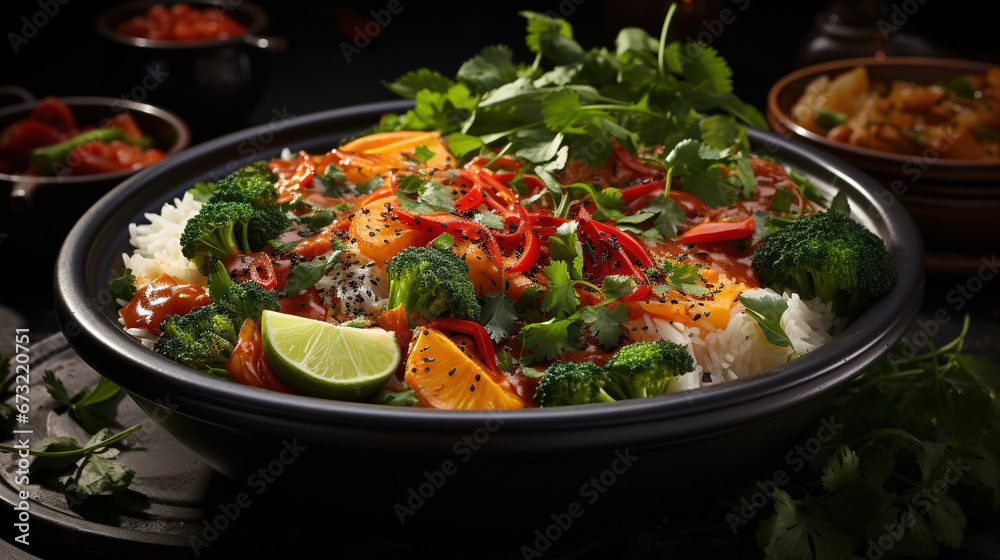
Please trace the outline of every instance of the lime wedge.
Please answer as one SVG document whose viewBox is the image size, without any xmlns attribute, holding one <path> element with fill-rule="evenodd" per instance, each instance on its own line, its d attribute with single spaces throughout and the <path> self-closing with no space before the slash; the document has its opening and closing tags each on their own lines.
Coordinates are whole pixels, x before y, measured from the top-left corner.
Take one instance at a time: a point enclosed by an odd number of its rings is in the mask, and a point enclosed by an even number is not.
<svg viewBox="0 0 1000 560">
<path fill-rule="evenodd" d="M 366 399 L 378 391 L 395 371 L 400 360 L 400 353 L 394 333 L 380 328 L 359 328 L 343 327 L 324 322 L 267 310 L 262 315 L 261 323 L 264 354 L 275 375 L 291 389 L 300 394 L 332 399 L 357 401 Z"/>
</svg>

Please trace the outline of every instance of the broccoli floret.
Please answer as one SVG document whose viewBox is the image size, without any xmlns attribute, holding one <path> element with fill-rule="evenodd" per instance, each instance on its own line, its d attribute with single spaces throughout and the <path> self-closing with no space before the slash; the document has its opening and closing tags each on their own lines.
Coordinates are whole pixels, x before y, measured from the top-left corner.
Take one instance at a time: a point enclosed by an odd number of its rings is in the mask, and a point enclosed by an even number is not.
<svg viewBox="0 0 1000 560">
<path fill-rule="evenodd" d="M 254 281 L 235 282 L 230 278 L 227 268 L 220 261 L 215 261 L 211 271 L 207 274 L 209 294 L 213 302 L 223 305 L 230 313 L 233 319 L 233 324 L 238 330 L 246 319 L 259 321 L 263 310 L 267 309 L 275 311 L 280 311 L 280 304 L 275 290 L 265 288 Z"/>
<path fill-rule="evenodd" d="M 762 285 L 778 291 L 792 291 L 807 300 L 818 297 L 824 302 L 832 302 L 832 310 L 838 315 L 854 320 L 869 303 L 887 292 L 896 281 L 897 275 L 891 256 L 881 238 L 843 213 L 827 210 L 794 221 L 765 238 L 755 250 L 752 264 Z"/>
<path fill-rule="evenodd" d="M 265 288 L 256 282 L 252 281 L 230 283 L 224 299 L 220 302 L 234 315 L 234 324 L 241 325 L 246 318 L 255 321 L 259 321 L 263 310 L 280 311 L 280 306 L 275 290 Z"/>
<path fill-rule="evenodd" d="M 482 309 L 476 298 L 474 286 L 469 277 L 469 268 L 463 259 L 449 250 L 423 247 L 406 247 L 394 256 L 387 267 L 389 282 L 389 294 L 386 309 L 392 309 L 401 304 L 409 311 L 420 314 L 425 320 L 440 317 L 449 317 L 479 322 Z"/>
<path fill-rule="evenodd" d="M 193 216 L 186 223 L 180 239 L 182 254 L 196 263 L 203 272 L 209 269 L 213 258 L 225 259 L 241 252 L 246 253 L 260 250 L 272 239 L 285 230 L 288 224 L 288 218 L 276 207 L 268 209 L 257 208 L 246 203 L 224 202 L 206 204 Z"/>
<path fill-rule="evenodd" d="M 693 357 L 682 345 L 668 341 L 640 341 L 622 347 L 612 355 L 605 366 L 613 383 L 623 390 L 629 398 L 638 398 L 663 394 L 667 389 L 671 380 L 692 371 L 694 367 Z"/>
<path fill-rule="evenodd" d="M 606 369 L 589 361 L 581 362 L 555 362 L 546 369 L 538 383 L 534 396 L 540 406 L 545 407 L 617 401 L 626 397 L 614 383 L 610 381 L 609 375 Z"/>
<path fill-rule="evenodd" d="M 238 339 L 237 329 L 229 312 L 222 304 L 214 303 L 208 305 L 197 307 L 184 315 L 168 315 L 159 326 L 161 333 L 154 346 L 154 351 L 178 363 L 218 376 L 228 377 L 225 366 L 233 351 Z"/>
<path fill-rule="evenodd" d="M 274 186 L 277 176 L 273 171 L 269 169 L 264 161 L 259 161 L 243 166 L 224 178 L 217 182 L 209 200 L 210 204 L 226 202 L 234 202 L 247 203 L 257 208 L 269 208 L 277 205 L 278 193 Z"/>
</svg>

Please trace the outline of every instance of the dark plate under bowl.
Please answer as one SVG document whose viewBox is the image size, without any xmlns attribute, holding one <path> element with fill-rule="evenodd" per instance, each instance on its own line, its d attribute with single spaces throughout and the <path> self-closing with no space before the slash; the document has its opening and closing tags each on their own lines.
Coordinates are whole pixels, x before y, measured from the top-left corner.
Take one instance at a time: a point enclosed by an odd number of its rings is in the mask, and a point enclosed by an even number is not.
<svg viewBox="0 0 1000 560">
<path fill-rule="evenodd" d="M 790 110 L 801 97 L 809 83 L 823 75 L 833 77 L 859 66 L 866 67 L 871 83 L 891 83 L 894 79 L 929 84 L 966 74 L 983 73 L 996 65 L 978 61 L 923 57 L 887 57 L 882 60 L 871 58 L 855 58 L 832 61 L 798 69 L 776 82 L 769 92 L 767 118 L 775 131 L 785 136 L 823 149 L 862 169 L 888 188 L 912 215 L 922 233 L 927 250 L 926 266 L 934 272 L 975 272 L 980 268 L 983 255 L 991 254 L 1000 243 L 1000 229 L 994 226 L 1000 218 L 1000 163 L 969 161 L 940 158 L 934 149 L 926 149 L 921 155 L 909 156 L 889 153 L 833 141 L 799 126 L 790 116 Z M 973 239 L 964 234 L 968 231 L 977 231 Z M 953 227 L 954 222 L 965 224 L 961 229 Z"/>
<path fill-rule="evenodd" d="M 295 470 L 285 481 L 305 481 L 309 496 L 397 517 L 399 504 L 419 504 L 418 509 L 455 502 L 479 512 L 497 512 L 500 504 L 517 504 L 530 513 L 548 514 L 543 497 L 560 508 L 575 500 L 586 504 L 588 481 L 613 479 L 615 497 L 654 500 L 705 484 L 788 451 L 787 446 L 819 416 L 835 390 L 884 355 L 903 334 L 918 310 L 923 288 L 922 247 L 916 228 L 901 207 L 886 202 L 883 189 L 856 169 L 831 156 L 766 133 L 750 130 L 753 147 L 805 172 L 826 192 L 846 191 L 855 215 L 885 239 L 899 271 L 899 282 L 835 340 L 808 355 L 751 378 L 687 392 L 625 402 L 559 408 L 506 411 L 444 411 L 377 406 L 274 393 L 216 379 L 174 363 L 141 346 L 122 331 L 105 283 L 122 272 L 121 253 L 129 250 L 127 227 L 199 181 L 217 179 L 244 162 L 278 156 L 283 147 L 320 153 L 336 146 L 341 138 L 369 127 L 384 113 L 406 110 L 408 102 L 391 102 L 332 110 L 232 134 L 193 148 L 164 165 L 144 171 L 107 195 L 79 221 L 58 255 L 56 309 L 62 331 L 79 355 L 98 371 L 125 387 L 136 401 L 158 424 L 220 471 L 249 485 L 260 481 L 260 469 Z"/>
</svg>

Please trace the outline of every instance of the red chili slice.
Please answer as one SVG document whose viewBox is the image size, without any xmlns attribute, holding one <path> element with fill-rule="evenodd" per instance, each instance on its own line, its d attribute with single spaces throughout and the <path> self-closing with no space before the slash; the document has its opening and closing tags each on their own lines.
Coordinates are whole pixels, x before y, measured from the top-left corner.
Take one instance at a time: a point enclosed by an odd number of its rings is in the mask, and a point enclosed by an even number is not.
<svg viewBox="0 0 1000 560">
<path fill-rule="evenodd" d="M 740 222 L 716 222 L 704 221 L 683 233 L 677 240 L 680 244 L 691 244 L 742 239 L 755 234 L 755 222 L 752 216 Z"/>
<path fill-rule="evenodd" d="M 277 283 L 277 279 L 273 265 L 269 256 L 265 254 L 262 254 L 251 262 L 249 267 L 251 279 L 266 289 L 272 289 L 276 287 Z"/>
</svg>

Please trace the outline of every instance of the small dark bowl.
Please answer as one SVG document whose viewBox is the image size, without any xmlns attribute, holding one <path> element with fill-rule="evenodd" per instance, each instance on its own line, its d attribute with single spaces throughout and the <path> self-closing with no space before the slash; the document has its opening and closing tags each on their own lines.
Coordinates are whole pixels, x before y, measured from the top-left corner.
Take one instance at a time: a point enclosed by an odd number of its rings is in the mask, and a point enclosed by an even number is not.
<svg viewBox="0 0 1000 560">
<path fill-rule="evenodd" d="M 261 36 L 268 24 L 268 17 L 265 11 L 251 2 L 227 2 L 220 0 L 195 0 L 186 2 L 196 9 L 219 8 L 246 27 L 246 33 L 224 39 L 187 41 L 171 40 L 152 40 L 128 36 L 116 31 L 118 24 L 143 13 L 153 4 L 162 3 L 170 6 L 178 1 L 135 0 L 117 5 L 102 13 L 95 22 L 98 33 L 104 38 L 109 60 L 115 60 L 114 64 L 105 65 L 114 88 L 133 99 L 145 100 L 174 109 L 191 123 L 197 136 L 207 138 L 244 126 L 246 117 L 256 105 L 266 84 L 268 63 L 266 54 L 284 51 L 287 45 L 283 38 Z"/>
<path fill-rule="evenodd" d="M 190 143 L 191 137 L 187 124 L 174 113 L 153 105 L 106 97 L 61 97 L 62 102 L 69 107 L 80 125 L 98 125 L 101 121 L 125 112 L 132 115 L 141 130 L 154 139 L 154 147 L 162 149 L 166 157 L 185 149 Z M 41 176 L 0 173 L 0 182 L 12 185 L 11 204 L 16 210 L 25 210 L 29 208 L 36 193 L 56 188 L 62 196 L 87 195 L 92 203 L 111 188 L 135 173 L 135 168 L 108 173 L 89 175 Z M 0 108 L 0 129 L 28 117 L 38 102 L 33 100 Z M 84 207 L 76 206 L 77 214 L 81 214 Z M 55 185 L 66 185 L 62 189 Z"/>
<path fill-rule="evenodd" d="M 895 79 L 927 84 L 965 74 L 985 72 L 995 65 L 976 61 L 921 57 L 887 57 L 882 60 L 859 58 L 832 61 L 799 69 L 776 82 L 768 94 L 767 117 L 775 132 L 820 148 L 862 169 L 889 189 L 913 217 L 922 233 L 927 252 L 925 263 L 930 271 L 964 273 L 978 271 L 983 255 L 991 254 L 1000 244 L 1000 229 L 995 226 L 1000 217 L 1000 163 L 942 159 L 932 148 L 920 156 L 904 156 L 836 142 L 799 126 L 790 116 L 790 110 L 801 97 L 809 83 L 823 75 L 835 76 L 859 66 L 866 66 L 871 83 L 890 83 Z M 965 235 L 969 231 L 977 232 L 976 236 Z M 962 222 L 963 228 L 953 227 Z"/>
<path fill-rule="evenodd" d="M 401 112 L 412 105 L 408 102 L 391 102 L 327 111 L 232 134 L 191 149 L 166 164 L 139 174 L 107 195 L 79 221 L 58 255 L 56 309 L 61 328 L 78 354 L 99 372 L 124 386 L 142 409 L 180 442 L 192 449 L 216 469 L 239 481 L 259 482 L 260 468 L 290 469 L 297 473 L 282 480 L 301 485 L 296 500 L 335 500 L 335 508 L 356 516 L 384 516 L 398 528 L 399 504 L 421 510 L 414 518 L 437 519 L 423 513 L 447 505 L 460 507 L 464 517 L 479 522 L 514 505 L 518 512 L 503 523 L 542 521 L 574 500 L 584 504 L 583 486 L 594 477 L 615 477 L 614 489 L 601 503 L 614 503 L 610 495 L 633 504 L 708 485 L 788 451 L 792 441 L 820 415 L 837 388 L 865 370 L 902 336 L 917 313 L 923 290 L 922 247 L 913 223 L 899 205 L 886 204 L 882 189 L 857 169 L 831 156 L 768 133 L 750 130 L 751 145 L 808 174 L 827 194 L 837 189 L 847 193 L 855 215 L 886 240 L 899 273 L 899 282 L 836 339 L 816 351 L 751 378 L 687 392 L 625 402 L 557 408 L 504 411 L 444 411 L 369 405 L 274 393 L 220 380 L 183 367 L 145 348 L 122 331 L 105 282 L 122 274 L 121 253 L 129 249 L 127 227 L 198 181 L 217 179 L 243 162 L 276 157 L 284 147 L 320 152 L 335 147 L 340 139 L 367 128 L 386 112 Z M 244 156 L 249 145 L 261 150 Z"/>
<path fill-rule="evenodd" d="M 80 176 L 36 176 L 0 173 L 0 198 L 5 199 L 0 212 L 0 217 L 6 237 L 0 244 L 0 252 L 5 262 L 35 262 L 33 269 L 38 278 L 49 278 L 53 271 L 53 261 L 35 258 L 37 248 L 60 244 L 78 218 L 103 195 L 137 171 L 130 169 L 101 174 Z M 132 115 L 141 129 L 154 139 L 154 146 L 162 150 L 167 161 L 190 144 L 191 137 L 187 124 L 174 113 L 149 104 L 104 97 L 60 97 L 62 101 L 69 106 L 80 125 L 96 125 L 105 119 L 124 112 Z M 27 101 L 0 109 L 0 130 L 17 121 L 27 118 L 38 102 Z M 18 295 L 28 300 L 47 301 L 51 298 L 51 285 L 47 282 L 24 282 Z"/>
</svg>

